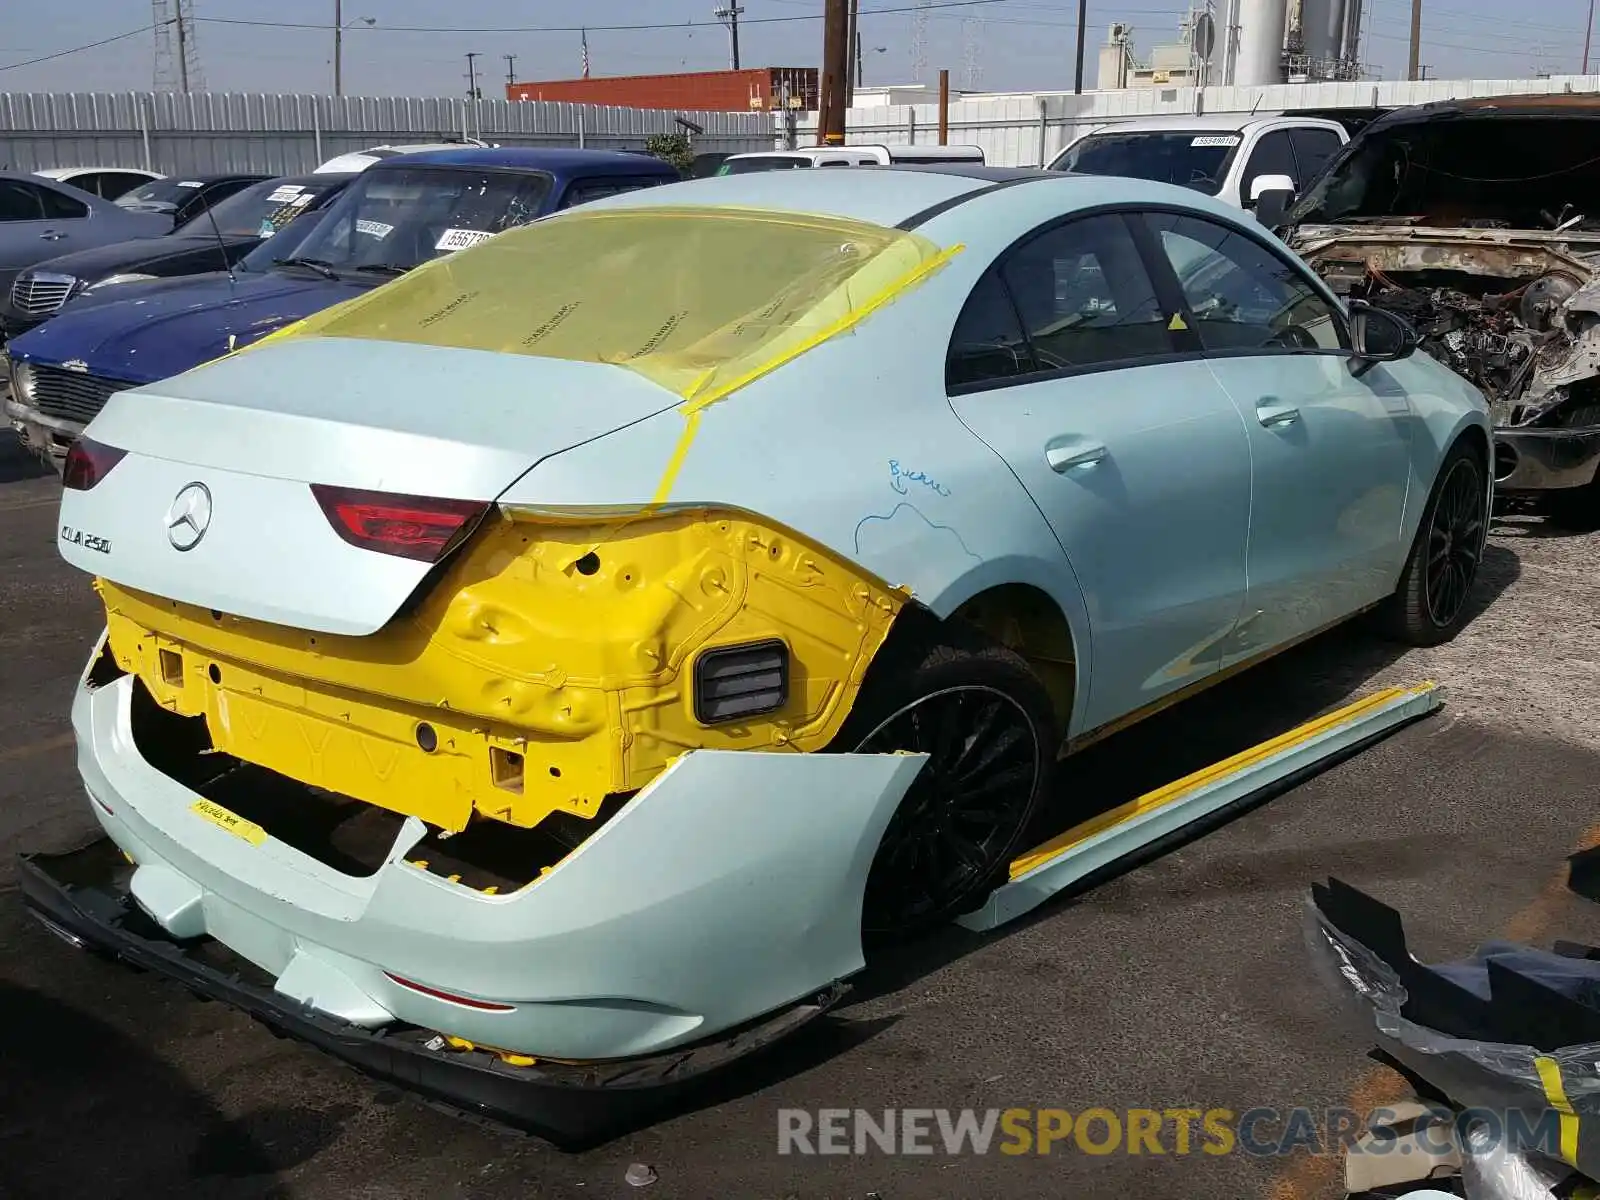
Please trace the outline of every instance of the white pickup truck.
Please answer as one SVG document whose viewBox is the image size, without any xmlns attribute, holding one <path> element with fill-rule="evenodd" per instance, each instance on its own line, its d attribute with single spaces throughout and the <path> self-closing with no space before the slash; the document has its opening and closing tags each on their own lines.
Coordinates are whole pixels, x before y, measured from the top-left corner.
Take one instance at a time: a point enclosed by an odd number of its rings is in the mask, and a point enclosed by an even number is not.
<svg viewBox="0 0 1600 1200">
<path fill-rule="evenodd" d="M 1054 170 L 1086 174 L 1129 176 L 1190 187 L 1249 211 L 1263 194 L 1288 189 L 1298 197 L 1350 139 L 1345 127 L 1333 120 L 1290 115 L 1233 113 L 1198 116 L 1166 116 L 1135 119 L 1096 126 L 1068 146 L 1049 166 Z"/>
<path fill-rule="evenodd" d="M 906 145 L 846 145 L 799 148 L 795 150 L 750 152 L 730 155 L 717 170 L 716 175 L 728 175 L 780 169 L 893 165 L 934 165 L 954 163 L 984 164 L 983 150 L 976 146 L 910 144 Z"/>
</svg>

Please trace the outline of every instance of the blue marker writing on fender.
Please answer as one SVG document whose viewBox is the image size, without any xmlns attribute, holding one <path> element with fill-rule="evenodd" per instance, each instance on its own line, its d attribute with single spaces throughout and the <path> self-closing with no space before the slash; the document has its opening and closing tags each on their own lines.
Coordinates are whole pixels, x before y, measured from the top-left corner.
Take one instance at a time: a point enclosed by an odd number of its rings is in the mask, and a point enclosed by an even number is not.
<svg viewBox="0 0 1600 1200">
<path fill-rule="evenodd" d="M 936 481 L 923 471 L 908 471 L 903 469 L 897 460 L 889 460 L 890 479 L 891 487 L 901 495 L 909 494 L 909 486 L 914 484 L 928 489 L 943 497 L 951 496 L 950 489 Z"/>
</svg>

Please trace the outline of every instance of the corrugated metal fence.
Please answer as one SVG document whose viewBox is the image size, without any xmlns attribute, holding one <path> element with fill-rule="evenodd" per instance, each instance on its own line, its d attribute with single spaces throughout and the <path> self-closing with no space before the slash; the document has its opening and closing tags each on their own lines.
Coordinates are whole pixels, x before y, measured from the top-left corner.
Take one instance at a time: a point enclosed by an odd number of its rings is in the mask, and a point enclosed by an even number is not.
<svg viewBox="0 0 1600 1200">
<path fill-rule="evenodd" d="M 307 171 L 335 155 L 385 143 L 416 143 L 468 136 L 503 145 L 642 149 L 649 134 L 679 131 L 674 112 L 543 102 L 405 97 L 390 98 L 228 93 L 0 93 L 0 169 L 29 170 L 58 166 L 143 166 L 166 174 L 234 170 L 292 173 Z M 692 137 L 697 151 L 734 151 L 772 148 L 774 119 L 767 113 L 681 113 L 705 131 Z"/>
</svg>

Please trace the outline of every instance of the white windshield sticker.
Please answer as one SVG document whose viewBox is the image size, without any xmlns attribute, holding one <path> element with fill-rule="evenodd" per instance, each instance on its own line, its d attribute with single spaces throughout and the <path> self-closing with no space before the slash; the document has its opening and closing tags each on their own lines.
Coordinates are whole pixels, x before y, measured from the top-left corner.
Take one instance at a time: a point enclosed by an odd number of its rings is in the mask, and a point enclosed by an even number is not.
<svg viewBox="0 0 1600 1200">
<path fill-rule="evenodd" d="M 381 222 L 369 220 L 356 220 L 356 231 L 381 240 L 389 235 L 395 229 L 392 225 Z"/>
<path fill-rule="evenodd" d="M 449 228 L 443 231 L 435 245 L 435 249 L 452 251 L 470 247 L 491 238 L 493 234 L 485 231 Z"/>
<path fill-rule="evenodd" d="M 202 186 L 201 181 L 181 181 L 176 183 L 176 186 L 183 188 L 198 188 Z"/>
<path fill-rule="evenodd" d="M 1194 137 L 1191 142 L 1191 147 L 1233 147 L 1238 145 L 1241 140 L 1239 135 L 1228 134 L 1230 135 L 1202 135 Z"/>
<path fill-rule="evenodd" d="M 307 191 L 300 194 L 292 198 L 289 202 L 292 207 L 298 207 L 306 205 L 315 198 L 315 193 Z"/>
<path fill-rule="evenodd" d="M 286 185 L 276 189 L 268 195 L 267 201 L 277 203 L 287 202 L 295 199 L 302 191 L 302 187 L 295 185 Z"/>
</svg>

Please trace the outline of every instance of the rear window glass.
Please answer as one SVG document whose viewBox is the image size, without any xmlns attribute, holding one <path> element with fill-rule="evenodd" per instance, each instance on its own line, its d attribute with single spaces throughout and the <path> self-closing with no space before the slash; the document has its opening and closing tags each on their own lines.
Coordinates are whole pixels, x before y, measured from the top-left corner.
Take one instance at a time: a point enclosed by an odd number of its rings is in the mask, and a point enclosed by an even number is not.
<svg viewBox="0 0 1600 1200">
<path fill-rule="evenodd" d="M 724 161 L 717 171 L 717 175 L 733 175 L 783 169 L 806 168 L 812 166 L 812 159 L 804 156 L 763 156 L 748 158 L 732 158 Z"/>
<path fill-rule="evenodd" d="M 186 178 L 156 180 L 126 192 L 115 201 L 119 206 L 146 211 L 173 212 L 194 197 L 203 185 L 203 181 Z"/>
<path fill-rule="evenodd" d="M 691 399 L 723 394 L 849 326 L 930 274 L 950 255 L 921 235 L 841 218 L 747 210 L 677 206 L 608 210 L 578 210 L 506 233 L 489 243 L 429 264 L 389 286 L 308 319 L 294 332 L 448 346 L 626 366 Z"/>
<path fill-rule="evenodd" d="M 295 183 L 274 180 L 253 185 L 216 204 L 208 217 L 204 212 L 174 231 L 177 236 L 213 236 L 212 218 L 224 237 L 271 237 L 297 216 L 311 208 L 335 185 L 330 181 Z"/>
</svg>

